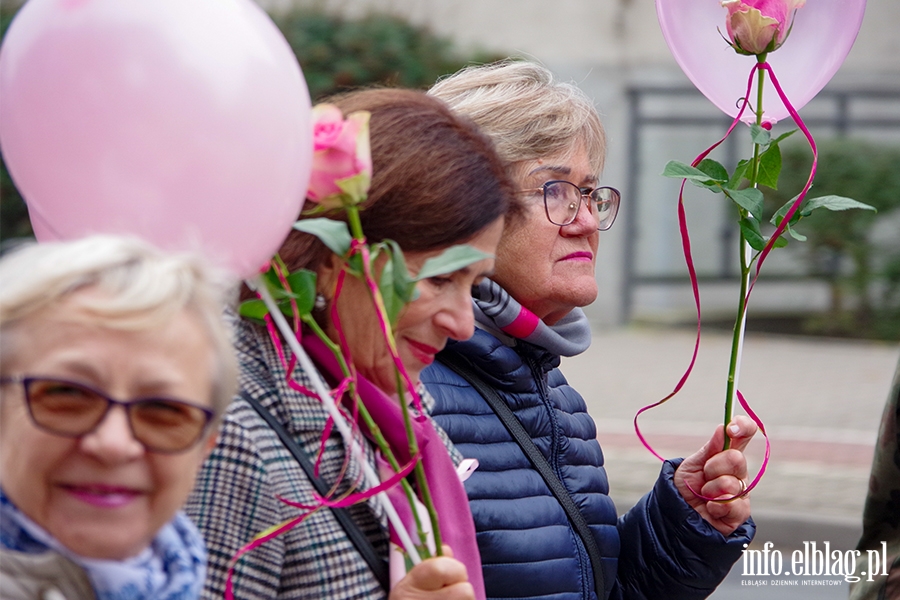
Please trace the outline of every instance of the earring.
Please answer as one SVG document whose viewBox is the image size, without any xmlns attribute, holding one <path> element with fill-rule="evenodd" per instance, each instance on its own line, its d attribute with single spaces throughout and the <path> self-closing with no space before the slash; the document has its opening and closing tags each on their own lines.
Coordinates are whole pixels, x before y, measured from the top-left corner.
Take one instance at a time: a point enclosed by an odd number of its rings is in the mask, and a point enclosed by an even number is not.
<svg viewBox="0 0 900 600">
<path fill-rule="evenodd" d="M 315 298 L 314 305 L 315 310 L 324 310 L 327 305 L 327 301 L 325 297 L 322 293 L 318 293 Z"/>
</svg>

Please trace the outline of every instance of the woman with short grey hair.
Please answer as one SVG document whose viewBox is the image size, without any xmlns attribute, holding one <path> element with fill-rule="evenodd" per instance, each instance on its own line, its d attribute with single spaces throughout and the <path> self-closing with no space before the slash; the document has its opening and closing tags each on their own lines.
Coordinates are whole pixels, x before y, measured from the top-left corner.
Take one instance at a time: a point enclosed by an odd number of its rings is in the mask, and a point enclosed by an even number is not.
<svg viewBox="0 0 900 600">
<path fill-rule="evenodd" d="M 232 296 L 225 279 L 192 256 L 165 254 L 138 240 L 101 235 L 76 241 L 29 244 L 0 258 L 0 573 L 3 598 L 32 600 L 56 592 L 69 599 L 125 597 L 141 600 L 197 598 L 205 578 L 206 554 L 200 533 L 180 510 L 193 485 L 197 470 L 215 443 L 217 424 L 236 388 L 236 363 L 221 309 Z"/>
<path fill-rule="evenodd" d="M 575 151 L 575 140 L 583 142 L 593 174 L 602 173 L 606 155 L 606 136 L 601 120 L 593 103 L 580 88 L 571 83 L 558 81 L 548 69 L 536 63 L 526 61 L 506 60 L 482 66 L 468 67 L 453 75 L 439 80 L 428 93 L 449 103 L 455 111 L 473 120 L 492 140 L 501 159 L 512 169 L 522 162 Z"/>
<path fill-rule="evenodd" d="M 465 483 L 476 527 L 488 597 L 558 600 L 704 598 L 719 584 L 754 534 L 747 497 L 741 495 L 748 472 L 742 451 L 757 428 L 747 417 L 738 417 L 728 427 L 733 449 L 721 453 L 725 432 L 720 425 L 707 445 L 689 458 L 666 461 L 654 488 L 635 507 L 617 519 L 594 424 L 582 398 L 566 381 L 559 369 L 560 357 L 578 355 L 590 345 L 591 329 L 582 308 L 595 300 L 598 290 L 594 272 L 600 233 L 611 228 L 619 208 L 620 192 L 599 181 L 606 154 L 605 134 L 594 104 L 574 85 L 556 80 L 545 67 L 526 61 L 505 61 L 485 66 L 471 67 L 438 82 L 429 92 L 474 121 L 493 140 L 525 204 L 526 217 L 506 224 L 498 247 L 494 274 L 473 288 L 477 330 L 470 340 L 451 342 L 421 378 L 435 399 L 434 417 L 465 457 L 477 459 L 481 465 Z M 598 385 L 602 385 L 602 365 L 598 365 Z"/>
</svg>

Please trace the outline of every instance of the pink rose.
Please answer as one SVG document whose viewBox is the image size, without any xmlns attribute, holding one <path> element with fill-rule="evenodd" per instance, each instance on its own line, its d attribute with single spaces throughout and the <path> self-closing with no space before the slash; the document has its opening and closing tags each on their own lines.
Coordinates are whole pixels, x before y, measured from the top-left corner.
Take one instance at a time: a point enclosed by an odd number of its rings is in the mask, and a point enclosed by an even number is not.
<svg viewBox="0 0 900 600">
<path fill-rule="evenodd" d="M 365 199 L 371 179 L 372 165 L 369 138 L 369 113 L 364 111 L 352 113 L 345 120 L 339 108 L 329 104 L 321 104 L 313 107 L 314 135 L 314 151 L 311 177 L 306 197 L 326 208 L 334 208 L 349 204 L 356 204 Z"/>
<path fill-rule="evenodd" d="M 742 54 L 761 54 L 775 50 L 782 45 L 790 30 L 796 9 L 803 7 L 806 0 L 722 0 L 721 5 L 727 9 L 726 28 L 733 47 Z"/>
</svg>

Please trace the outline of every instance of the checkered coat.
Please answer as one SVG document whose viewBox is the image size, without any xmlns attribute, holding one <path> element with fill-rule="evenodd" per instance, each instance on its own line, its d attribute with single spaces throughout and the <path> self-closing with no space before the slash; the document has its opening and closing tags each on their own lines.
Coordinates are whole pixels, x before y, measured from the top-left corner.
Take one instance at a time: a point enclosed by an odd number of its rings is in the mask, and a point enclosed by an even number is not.
<svg viewBox="0 0 900 600">
<path fill-rule="evenodd" d="M 882 416 L 863 514 L 863 533 L 857 548 L 860 553 L 855 566 L 857 576 L 869 569 L 870 551 L 888 560 L 877 573 L 871 573 L 850 584 L 850 600 L 888 600 L 900 597 L 900 362 L 898 362 L 891 390 Z"/>
<path fill-rule="evenodd" d="M 208 577 L 202 598 L 209 600 L 223 598 L 229 560 L 259 532 L 297 516 L 300 511 L 278 500 L 279 496 L 296 502 L 313 503 L 313 486 L 275 434 L 247 402 L 237 397 L 226 412 L 216 447 L 203 466 L 185 510 L 206 538 L 209 555 Z M 236 566 L 234 578 L 235 597 L 241 599 L 286 598 L 303 599 L 385 598 L 384 592 L 370 570 L 329 510 L 318 510 L 297 527 L 243 556 Z M 317 455 L 327 416 L 319 402 L 290 388 L 273 345 L 264 329 L 241 320 L 236 327 L 236 347 L 241 368 L 240 389 L 259 400 L 282 424 L 311 458 Z M 380 554 L 387 557 L 386 521 L 370 503 L 351 506 L 350 513 Z M 320 466 L 320 477 L 329 483 L 336 480 L 345 460 L 345 447 L 336 431 L 327 440 Z M 343 481 L 358 481 L 361 466 L 351 459 Z M 296 370 L 294 379 L 306 387 L 311 387 L 306 375 Z M 373 449 L 366 447 L 371 462 Z"/>
</svg>

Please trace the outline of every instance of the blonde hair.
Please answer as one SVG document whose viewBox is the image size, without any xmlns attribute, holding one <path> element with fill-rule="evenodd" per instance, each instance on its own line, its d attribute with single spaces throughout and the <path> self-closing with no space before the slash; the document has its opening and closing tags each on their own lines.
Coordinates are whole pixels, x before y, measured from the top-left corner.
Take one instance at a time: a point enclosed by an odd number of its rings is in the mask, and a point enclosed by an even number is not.
<svg viewBox="0 0 900 600">
<path fill-rule="evenodd" d="M 605 162 L 606 142 L 604 129 L 593 102 L 574 84 L 557 81 L 549 70 L 540 65 L 526 61 L 508 59 L 483 66 L 470 66 L 437 82 L 428 93 L 446 102 L 453 110 L 470 118 L 492 139 L 500 156 L 513 175 L 516 163 L 575 151 L 579 142 L 583 143 L 595 174 L 601 174 Z"/>
<path fill-rule="evenodd" d="M 166 323 L 183 310 L 190 310 L 198 317 L 213 346 L 212 406 L 217 414 L 222 413 L 236 390 L 237 369 L 229 330 L 223 319 L 223 311 L 235 293 L 226 274 L 214 270 L 192 255 L 165 254 L 141 240 L 105 235 L 99 235 L 66 242 L 27 243 L 13 249 L 0 259 L 0 361 L 14 353 L 17 335 L 9 335 L 23 319 L 73 297 L 76 292 L 89 288 L 101 293 L 78 295 L 76 305 L 82 318 L 97 326 L 129 330 L 148 330 Z"/>
</svg>

